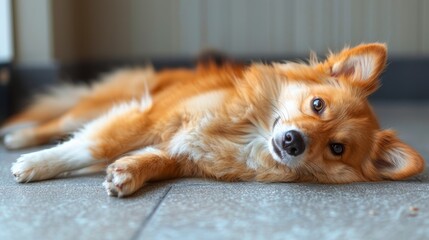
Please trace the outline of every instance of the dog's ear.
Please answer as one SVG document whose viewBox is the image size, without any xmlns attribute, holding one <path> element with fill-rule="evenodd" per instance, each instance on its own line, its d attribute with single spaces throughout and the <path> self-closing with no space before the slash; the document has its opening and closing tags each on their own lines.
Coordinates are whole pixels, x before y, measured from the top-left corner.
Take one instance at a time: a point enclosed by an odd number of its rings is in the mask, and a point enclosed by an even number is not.
<svg viewBox="0 0 429 240">
<path fill-rule="evenodd" d="M 328 65 L 331 76 L 337 77 L 363 90 L 363 93 L 367 96 L 374 92 L 379 86 L 378 78 L 386 65 L 387 49 L 386 44 L 375 43 L 370 44 L 365 44 L 359 45 L 353 48 L 349 48 L 345 49 L 338 54 L 333 54 L 329 56 L 326 62 Z"/>
<path fill-rule="evenodd" d="M 375 140 L 373 149 L 371 155 L 370 160 L 365 167 L 366 175 L 368 175 L 375 179 L 398 180 L 402 179 L 421 173 L 424 169 L 425 162 L 419 153 L 396 137 L 394 132 L 390 130 L 381 130 L 375 134 Z"/>
</svg>

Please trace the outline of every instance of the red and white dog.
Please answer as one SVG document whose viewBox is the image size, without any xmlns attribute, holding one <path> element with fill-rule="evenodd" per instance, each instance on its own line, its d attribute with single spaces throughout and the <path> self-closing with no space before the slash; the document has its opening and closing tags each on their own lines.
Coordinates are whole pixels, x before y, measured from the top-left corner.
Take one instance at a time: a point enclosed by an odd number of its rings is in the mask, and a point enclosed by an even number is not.
<svg viewBox="0 0 429 240">
<path fill-rule="evenodd" d="M 344 183 L 362 181 L 399 180 L 418 174 L 424 169 L 424 160 L 415 150 L 398 139 L 393 131 L 381 129 L 366 98 L 379 87 L 378 78 L 386 63 L 386 45 L 375 43 L 345 49 L 337 54 L 331 54 L 322 63 L 313 58 L 309 64 L 295 63 L 252 64 L 248 67 L 228 62 L 220 66 L 211 63 L 201 64 L 194 70 L 180 69 L 155 72 L 151 69 L 126 69 L 112 73 L 91 87 L 67 86 L 55 90 L 49 95 L 42 97 L 25 111 L 6 122 L 1 131 L 5 134 L 5 145 L 12 149 L 41 144 L 74 130 L 72 139 L 52 148 L 23 155 L 12 165 L 12 172 L 18 182 L 45 180 L 95 165 L 107 166 L 107 176 L 104 185 L 108 194 L 121 197 L 129 195 L 141 188 L 145 182 L 180 177 L 206 177 L 229 181 L 298 182 Z"/>
</svg>

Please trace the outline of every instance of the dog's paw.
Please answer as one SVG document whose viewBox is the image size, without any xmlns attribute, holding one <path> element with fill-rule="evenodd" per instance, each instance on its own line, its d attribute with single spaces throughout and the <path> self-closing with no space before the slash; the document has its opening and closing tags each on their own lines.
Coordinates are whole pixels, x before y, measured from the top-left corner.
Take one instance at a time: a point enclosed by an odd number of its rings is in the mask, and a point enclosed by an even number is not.
<svg viewBox="0 0 429 240">
<path fill-rule="evenodd" d="M 13 132 L 9 133 L 4 136 L 4 144 L 6 148 L 11 149 L 20 149 L 31 145 L 30 138 L 31 140 L 31 137 L 26 130 L 20 130 Z"/>
<path fill-rule="evenodd" d="M 30 154 L 25 154 L 18 158 L 16 162 L 12 164 L 12 166 L 11 171 L 14 176 L 16 181 L 19 182 L 28 182 L 32 180 L 37 173 L 39 167 L 36 165 L 38 165 L 34 159 L 30 157 Z"/>
<path fill-rule="evenodd" d="M 141 187 L 137 180 L 135 175 L 131 169 L 126 164 L 116 163 L 112 163 L 107 169 L 107 175 L 103 185 L 107 191 L 108 195 L 113 196 L 122 197 L 127 196 L 133 193 Z"/>
<path fill-rule="evenodd" d="M 14 176 L 16 181 L 21 183 L 26 182 L 41 180 L 53 177 L 49 171 L 50 167 L 47 165 L 49 160 L 47 155 L 40 151 L 41 152 L 36 152 L 22 155 L 18 158 L 16 162 L 12 164 L 11 171 Z"/>
</svg>

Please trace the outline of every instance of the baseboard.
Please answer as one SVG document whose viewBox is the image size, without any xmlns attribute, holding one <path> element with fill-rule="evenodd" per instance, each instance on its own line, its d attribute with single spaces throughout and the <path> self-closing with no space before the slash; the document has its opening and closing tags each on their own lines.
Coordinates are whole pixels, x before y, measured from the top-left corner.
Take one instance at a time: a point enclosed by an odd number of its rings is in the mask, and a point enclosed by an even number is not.
<svg viewBox="0 0 429 240">
<path fill-rule="evenodd" d="M 141 66 L 146 65 L 150 62 L 156 69 L 160 69 L 170 67 L 190 67 L 194 66 L 194 59 L 190 58 L 175 58 L 164 59 L 143 60 L 104 61 L 94 62 L 82 62 L 74 64 L 54 64 L 42 66 L 25 66 L 17 65 L 12 68 L 12 80 L 9 87 L 9 103 L 8 108 L 15 111 L 21 107 L 24 103 L 29 101 L 31 95 L 45 87 L 57 83 L 61 79 L 68 81 L 79 82 L 90 82 L 97 78 L 100 74 L 125 66 Z M 409 101 L 429 100 L 429 95 L 427 89 L 429 89 L 429 57 L 411 57 L 407 58 L 389 58 L 387 70 L 381 75 L 382 86 L 371 98 L 371 100 L 392 101 L 392 100 Z M 292 57 L 287 58 L 272 56 L 270 57 L 237 57 L 236 60 L 247 62 L 264 62 L 303 59 L 306 58 Z"/>
<path fill-rule="evenodd" d="M 19 110 L 24 106 L 31 102 L 33 98 L 34 94 L 38 93 L 49 86 L 55 85 L 59 82 L 60 70 L 60 66 L 55 64 L 48 64 L 44 65 L 40 65 L 35 66 L 29 65 L 14 65 L 12 68 L 12 78 L 9 85 L 9 107 L 11 114 Z"/>
<path fill-rule="evenodd" d="M 386 71 L 382 74 L 381 79 L 382 85 L 378 91 L 372 96 L 372 99 L 383 100 L 401 100 L 408 101 L 429 100 L 429 94 L 427 89 L 429 88 L 429 57 L 411 57 L 407 58 L 395 58 L 389 59 Z"/>
<path fill-rule="evenodd" d="M 11 67 L 10 63 L 0 63 L 0 122 L 7 117 L 10 113 L 10 103 L 9 96 L 10 98 L 10 93 L 9 88 L 10 90 L 11 76 Z"/>
</svg>

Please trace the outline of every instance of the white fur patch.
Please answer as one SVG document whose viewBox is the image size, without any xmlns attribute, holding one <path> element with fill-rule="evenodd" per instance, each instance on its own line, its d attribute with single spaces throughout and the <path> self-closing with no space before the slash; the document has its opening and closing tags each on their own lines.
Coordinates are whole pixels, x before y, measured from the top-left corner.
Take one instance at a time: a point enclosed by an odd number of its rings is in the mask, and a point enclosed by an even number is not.
<svg viewBox="0 0 429 240">
<path fill-rule="evenodd" d="M 261 164 L 260 159 L 264 159 L 268 156 L 272 155 L 269 148 L 270 143 L 267 143 L 267 141 L 265 137 L 258 136 L 254 136 L 250 143 L 245 146 L 243 150 L 243 155 L 244 153 L 243 159 L 247 160 L 246 161 L 246 165 L 251 169 L 255 169 L 255 170 L 259 168 Z"/>
<path fill-rule="evenodd" d="M 21 182 L 25 182 L 48 179 L 55 177 L 62 173 L 86 167 L 96 163 L 91 156 L 90 150 L 91 144 L 85 139 L 75 138 L 61 145 L 48 149 L 23 155 L 13 164 L 11 170 L 15 177 L 16 181 Z"/>
<path fill-rule="evenodd" d="M 276 68 L 280 70 L 285 71 L 296 69 L 297 66 L 303 66 L 299 63 L 295 62 L 285 62 L 283 63 L 275 63 L 273 64 Z"/>
<path fill-rule="evenodd" d="M 113 119 L 124 115 L 128 112 L 138 111 L 142 112 L 150 109 L 152 105 L 152 101 L 149 95 L 139 102 L 135 100 L 119 104 L 113 107 L 110 111 L 98 118 L 86 124 L 81 132 L 87 135 L 92 135 L 97 133 Z"/>
<path fill-rule="evenodd" d="M 357 59 L 355 59 L 351 60 L 356 62 L 355 66 L 355 70 L 356 72 L 360 72 L 362 81 L 363 80 L 368 80 L 372 75 L 374 71 L 375 65 L 376 67 L 375 57 L 371 54 L 365 54 L 354 57 Z"/>
<path fill-rule="evenodd" d="M 223 105 L 226 93 L 225 91 L 212 91 L 198 95 L 187 100 L 183 104 L 185 111 L 191 111 L 193 116 L 198 116 L 197 120 L 193 120 L 192 127 L 187 128 L 185 127 L 177 132 L 171 140 L 169 144 L 168 152 L 172 155 L 187 155 L 196 160 L 202 159 L 206 152 L 201 148 L 205 147 L 200 142 L 202 137 L 199 129 L 203 129 L 213 121 L 214 116 L 212 112 L 216 109 Z"/>
<path fill-rule="evenodd" d="M 339 74 L 344 68 L 344 63 L 342 62 L 336 62 L 332 67 L 332 73 L 335 75 Z"/>
<path fill-rule="evenodd" d="M 0 136 L 3 136 L 9 133 L 26 128 L 28 128 L 32 127 L 36 125 L 36 122 L 30 121 L 25 121 L 27 122 L 22 122 L 14 124 L 9 125 L 4 127 L 0 129 Z"/>
<path fill-rule="evenodd" d="M 303 84 L 296 83 L 292 84 L 286 84 L 282 86 L 280 97 L 278 100 L 277 108 L 281 111 L 283 120 L 290 120 L 294 118 L 302 116 L 301 107 L 301 97 L 307 95 L 308 87 Z"/>
<path fill-rule="evenodd" d="M 9 149 L 19 149 L 31 145 L 31 143 L 33 139 L 32 129 L 21 129 L 23 130 L 18 130 L 8 134 L 4 136 L 4 145 Z"/>
<path fill-rule="evenodd" d="M 122 162 L 116 162 L 112 164 L 107 168 L 107 174 L 106 179 L 103 184 L 109 196 L 115 196 L 122 197 L 130 194 L 139 188 L 139 185 L 135 182 L 136 180 L 132 173 L 127 170 L 127 164 Z"/>
<path fill-rule="evenodd" d="M 84 124 L 81 120 L 68 116 L 64 118 L 62 118 L 60 128 L 65 132 L 70 132 L 75 131 L 80 128 Z"/>
<path fill-rule="evenodd" d="M 376 59 L 374 55 L 372 54 L 362 54 L 360 55 L 351 57 L 344 62 L 335 63 L 333 66 L 332 70 L 334 74 L 338 74 L 342 72 L 346 72 L 352 69 L 353 69 L 353 73 L 354 80 L 361 81 L 365 81 L 369 79 L 373 74 L 375 69 L 376 63 Z"/>
<path fill-rule="evenodd" d="M 144 154 L 149 153 L 159 156 L 162 156 L 166 154 L 162 151 L 156 148 L 152 147 L 148 146 L 150 147 L 144 147 L 144 148 L 133 151 L 130 152 L 125 155 L 140 155 Z"/>
<path fill-rule="evenodd" d="M 203 111 L 209 109 L 213 109 L 218 107 L 221 106 L 224 100 L 226 93 L 227 92 L 223 91 L 219 90 L 220 91 L 212 91 L 202 94 L 193 97 L 185 101 L 184 104 L 185 108 L 189 109 L 193 111 Z"/>
<path fill-rule="evenodd" d="M 153 104 L 153 102 L 152 98 L 150 94 L 149 88 L 147 82 L 148 81 L 144 81 L 145 89 L 144 88 L 144 93 L 140 101 L 140 109 L 143 111 L 150 109 Z"/>
<path fill-rule="evenodd" d="M 391 150 L 387 152 L 387 156 L 386 159 L 393 164 L 395 169 L 400 170 L 401 170 L 407 167 L 407 159 L 409 159 L 409 156 L 404 152 L 399 149 L 394 149 L 396 150 Z"/>
<path fill-rule="evenodd" d="M 169 152 L 172 156 L 189 155 L 191 159 L 196 160 L 197 160 L 201 159 L 203 155 L 204 157 L 205 152 L 199 150 L 201 149 L 196 146 L 198 144 L 200 140 L 197 133 L 195 134 L 190 130 L 182 129 L 174 135 L 169 144 Z"/>
</svg>

